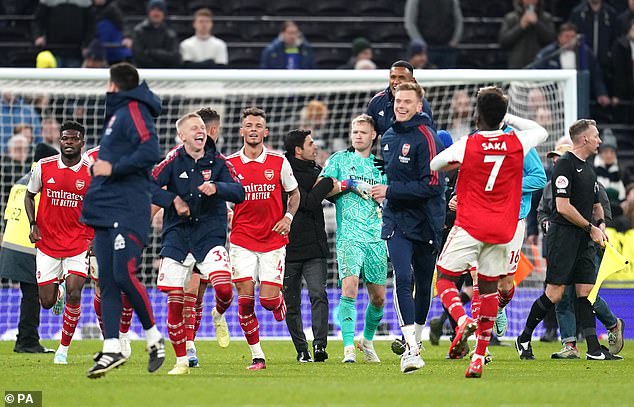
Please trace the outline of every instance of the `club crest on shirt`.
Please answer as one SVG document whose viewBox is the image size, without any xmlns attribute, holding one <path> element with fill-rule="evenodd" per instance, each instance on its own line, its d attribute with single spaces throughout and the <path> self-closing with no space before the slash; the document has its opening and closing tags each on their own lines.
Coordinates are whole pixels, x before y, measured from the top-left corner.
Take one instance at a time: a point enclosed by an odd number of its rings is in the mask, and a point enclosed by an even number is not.
<svg viewBox="0 0 634 407">
<path fill-rule="evenodd" d="M 408 143 L 404 144 L 403 143 L 402 150 L 402 154 L 403 156 L 407 156 L 407 155 L 410 150 L 410 144 L 406 144 Z"/>
<path fill-rule="evenodd" d="M 105 131 L 105 135 L 107 135 L 111 134 L 112 130 L 112 128 L 116 119 L 116 115 L 113 115 L 109 121 L 107 127 Z"/>
<path fill-rule="evenodd" d="M 204 181 L 208 181 L 211 179 L 212 171 L 209 169 L 205 170 L 202 170 L 201 173 L 204 180 Z"/>
<path fill-rule="evenodd" d="M 77 190 L 81 191 L 85 186 L 85 181 L 82 179 L 77 179 L 75 185 L 77 189 Z"/>
<path fill-rule="evenodd" d="M 273 179 L 274 175 L 274 170 L 272 169 L 268 169 L 264 171 L 264 175 L 267 180 L 271 181 Z"/>
</svg>

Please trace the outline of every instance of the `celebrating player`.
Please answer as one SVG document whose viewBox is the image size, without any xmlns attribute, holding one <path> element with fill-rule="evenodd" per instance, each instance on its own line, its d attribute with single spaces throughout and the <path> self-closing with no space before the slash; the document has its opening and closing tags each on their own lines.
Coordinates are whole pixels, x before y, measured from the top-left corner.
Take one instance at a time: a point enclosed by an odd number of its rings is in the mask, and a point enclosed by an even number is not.
<svg viewBox="0 0 634 407">
<path fill-rule="evenodd" d="M 225 248 L 227 226 L 226 201 L 238 203 L 244 201 L 244 188 L 232 175 L 223 158 L 216 150 L 214 142 L 207 136 L 204 122 L 197 113 L 188 113 L 176 122 L 176 128 L 183 143 L 153 170 L 153 177 L 158 186 L 166 189 L 156 188 L 153 198 L 154 203 L 165 208 L 162 237 L 161 264 L 158 277 L 157 287 L 168 294 L 168 330 L 177 358 L 175 367 L 167 373 L 173 375 L 188 374 L 190 366 L 186 346 L 186 331 L 194 329 L 195 313 L 183 313 L 185 288 L 192 279 L 194 266 L 206 281 L 211 281 L 216 293 L 216 307 L 212 313 L 214 319 L 221 318 L 231 303 L 233 296 L 229 256 Z M 192 309 L 196 301 L 197 284 L 191 291 L 190 305 Z"/>
<path fill-rule="evenodd" d="M 106 99 L 106 124 L 97 159 L 91 169 L 94 178 L 86 195 L 82 212 L 82 220 L 95 229 L 95 251 L 99 266 L 99 283 L 102 301 L 102 313 L 105 331 L 103 351 L 96 355 L 95 364 L 87 373 L 88 378 L 98 378 L 125 362 L 118 337 L 119 320 L 122 308 L 121 291 L 126 294 L 144 328 L 149 356 L 148 371 L 154 372 L 163 364 L 165 355 L 163 338 L 155 325 L 150 302 L 145 288 L 138 280 L 135 274 L 150 231 L 151 193 L 154 184 L 150 180 L 149 171 L 160 158 L 159 145 L 153 118 L 158 116 L 161 110 L 160 98 L 150 91 L 145 81 L 139 85 L 139 76 L 135 67 L 127 63 L 119 63 L 110 67 L 110 77 Z"/>
<path fill-rule="evenodd" d="M 36 247 L 36 273 L 40 302 L 46 310 L 57 304 L 60 309 L 65 297 L 66 301 L 63 317 L 62 339 L 54 357 L 54 364 L 67 364 L 67 353 L 81 313 L 81 294 L 88 271 L 87 256 L 88 248 L 93 236 L 92 229 L 79 222 L 84 196 L 91 182 L 87 162 L 82 159 L 81 151 L 84 145 L 85 128 L 75 121 L 66 121 L 60 128 L 59 144 L 61 153 L 38 161 L 33 170 L 29 181 L 25 198 L 25 210 L 31 226 L 29 238 Z M 35 197 L 36 193 L 41 193 L 36 218 L 35 211 Z"/>
<path fill-rule="evenodd" d="M 276 320 L 281 321 L 285 318 L 286 308 L 281 291 L 284 276 L 285 258 L 285 246 L 288 242 L 288 235 L 293 217 L 299 205 L 299 194 L 297 181 L 293 176 L 289 161 L 281 154 L 273 152 L 264 147 L 264 139 L 268 134 L 265 111 L 252 107 L 243 110 L 240 133 L 244 140 L 244 146 L 240 151 L 228 157 L 228 161 L 235 167 L 246 193 L 245 201 L 235 206 L 232 226 L 230 255 L 233 271 L 233 280 L 238 291 L 238 312 L 240 323 L 252 353 L 252 364 L 246 368 L 252 370 L 266 369 L 265 356 L 260 346 L 258 321 L 254 312 L 254 289 L 256 281 L 260 282 L 260 304 L 266 309 L 272 311 Z M 282 192 L 288 192 L 287 213 L 283 212 Z"/>
<path fill-rule="evenodd" d="M 370 300 L 366 309 L 363 335 L 357 346 L 363 353 L 367 362 L 378 363 L 380 360 L 373 346 L 373 339 L 377 328 L 383 316 L 385 297 L 385 284 L 387 276 L 387 254 L 385 242 L 381 240 L 381 209 L 378 203 L 371 199 L 370 193 L 372 185 L 385 184 L 387 179 L 374 165 L 374 156 L 371 152 L 373 142 L 377 137 L 373 119 L 368 115 L 364 114 L 353 119 L 351 126 L 352 149 L 335 153 L 328 160 L 320 176 L 333 178 L 334 188 L 330 194 L 335 196 L 337 226 L 336 247 L 339 274 L 342 290 L 338 315 L 342 333 L 344 348 L 343 363 L 354 363 L 356 359 L 354 340 L 357 312 L 355 303 L 358 292 L 359 280 L 363 275 Z"/>
<path fill-rule="evenodd" d="M 386 199 L 382 232 L 382 237 L 386 240 L 395 276 L 395 307 L 407 349 L 401 357 L 401 371 L 407 373 L 421 368 L 425 365 L 420 355 L 421 333 L 426 321 L 432 298 L 432 284 L 436 255 L 440 247 L 445 218 L 444 176 L 429 169 L 429 161 L 444 147 L 432 127 L 431 118 L 425 113 L 421 113 L 423 90 L 417 83 L 408 82 L 397 85 L 394 106 L 396 122 L 383 136 L 381 144 L 388 184 L 372 186 L 372 196 L 379 201 Z M 414 298 L 412 288 L 414 284 L 416 294 Z"/>
<path fill-rule="evenodd" d="M 522 186 L 523 158 L 531 148 L 547 139 L 547 131 L 534 122 L 506 114 L 508 99 L 497 87 L 480 88 L 477 96 L 476 119 L 479 131 L 470 137 L 464 137 L 434 158 L 431 163 L 432 170 L 448 170 L 461 166 L 456 189 L 458 198 L 457 218 L 437 263 L 438 276 L 436 287 L 443 305 L 458 323 L 458 329 L 449 351 L 450 355 L 462 353 L 468 337 L 477 329 L 479 333 L 475 353 L 465 374 L 466 378 L 481 377 L 486 351 L 498 309 L 497 284 L 500 276 L 508 273 L 507 269 L 499 266 L 506 262 L 507 244 L 512 240 L 518 225 Z M 480 315 L 476 322 L 465 314 L 456 286 L 459 276 L 477 265 L 481 299 Z M 499 129 L 503 119 L 517 130 L 506 133 Z"/>
<path fill-rule="evenodd" d="M 119 340 L 122 354 L 126 359 L 130 358 L 132 352 L 130 340 L 129 331 L 133 314 L 133 308 L 124 292 L 121 294 L 122 308 L 119 329 Z M 99 287 L 99 276 L 97 260 L 94 254 L 94 250 L 90 250 L 88 259 L 89 263 L 89 275 L 95 284 L 95 294 L 93 300 L 93 305 L 100 329 L 104 338 L 105 336 L 102 314 L 102 306 L 101 295 Z M 84 158 L 88 163 L 89 167 L 98 159 L 99 145 L 89 150 L 84 153 Z"/>
</svg>

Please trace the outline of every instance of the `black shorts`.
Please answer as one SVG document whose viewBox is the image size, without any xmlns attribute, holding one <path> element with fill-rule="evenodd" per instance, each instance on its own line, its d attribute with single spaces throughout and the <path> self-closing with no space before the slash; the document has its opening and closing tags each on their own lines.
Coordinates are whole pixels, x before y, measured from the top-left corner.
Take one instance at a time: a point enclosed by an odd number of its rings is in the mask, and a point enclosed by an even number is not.
<svg viewBox="0 0 634 407">
<path fill-rule="evenodd" d="M 546 283 L 558 285 L 583 284 L 594 284 L 596 280 L 595 263 L 595 245 L 588 233 L 579 227 L 556 224 L 551 224 L 548 234 L 548 239 L 547 256 L 548 262 L 546 276 Z"/>
</svg>

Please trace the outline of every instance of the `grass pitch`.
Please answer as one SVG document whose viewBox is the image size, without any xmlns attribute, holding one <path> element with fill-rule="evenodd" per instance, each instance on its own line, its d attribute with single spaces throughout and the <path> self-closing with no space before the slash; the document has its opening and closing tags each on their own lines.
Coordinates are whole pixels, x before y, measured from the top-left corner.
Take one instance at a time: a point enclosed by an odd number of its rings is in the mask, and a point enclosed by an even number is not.
<svg viewBox="0 0 634 407">
<path fill-rule="evenodd" d="M 618 362 L 593 362 L 582 360 L 560 361 L 550 359 L 550 353 L 560 349 L 560 345 L 534 342 L 535 361 L 519 361 L 514 347 L 491 347 L 494 362 L 486 367 L 482 379 L 465 379 L 466 360 L 444 360 L 448 345 L 446 341 L 435 347 L 426 342 L 423 357 L 427 366 L 413 374 L 405 375 L 400 372 L 399 358 L 391 353 L 389 341 L 376 342 L 375 347 L 383 362 L 378 365 L 365 364 L 362 353 L 358 352 L 356 364 L 341 364 L 342 342 L 332 340 L 327 348 L 331 358 L 325 363 L 298 364 L 295 360 L 295 351 L 290 341 L 263 341 L 263 348 L 267 356 L 267 370 L 252 372 L 244 369 L 250 362 L 250 355 L 246 341 L 235 341 L 225 350 L 212 341 L 200 341 L 197 345 L 201 368 L 193 369 L 189 376 L 171 377 L 166 374 L 176 360 L 168 343 L 168 357 L 163 368 L 154 374 L 147 373 L 144 341 L 134 341 L 132 358 L 126 365 L 97 380 L 86 379 L 85 372 L 92 364 L 91 357 L 101 346 L 101 341 L 75 341 L 70 347 L 68 366 L 52 365 L 53 355 L 30 355 L 12 353 L 13 342 L 0 342 L 0 391 L 42 390 L 44 407 L 61 406 L 65 407 L 84 406 L 106 407 L 129 406 L 173 407 L 206 406 L 399 406 L 554 406 L 634 406 L 634 341 L 627 342 L 621 354 L 626 360 Z M 57 342 L 44 340 L 45 345 L 55 349 Z"/>
</svg>

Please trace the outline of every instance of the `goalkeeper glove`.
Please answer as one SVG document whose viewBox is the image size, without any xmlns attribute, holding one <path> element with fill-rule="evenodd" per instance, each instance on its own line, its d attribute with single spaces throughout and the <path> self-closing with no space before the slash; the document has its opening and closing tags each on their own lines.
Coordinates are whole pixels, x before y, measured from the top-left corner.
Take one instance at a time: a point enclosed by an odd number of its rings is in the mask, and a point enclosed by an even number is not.
<svg viewBox="0 0 634 407">
<path fill-rule="evenodd" d="M 372 187 L 369 183 L 352 178 L 348 179 L 340 182 L 340 187 L 342 192 L 349 190 L 355 193 L 363 198 L 367 200 L 371 198 L 371 191 Z"/>
</svg>

